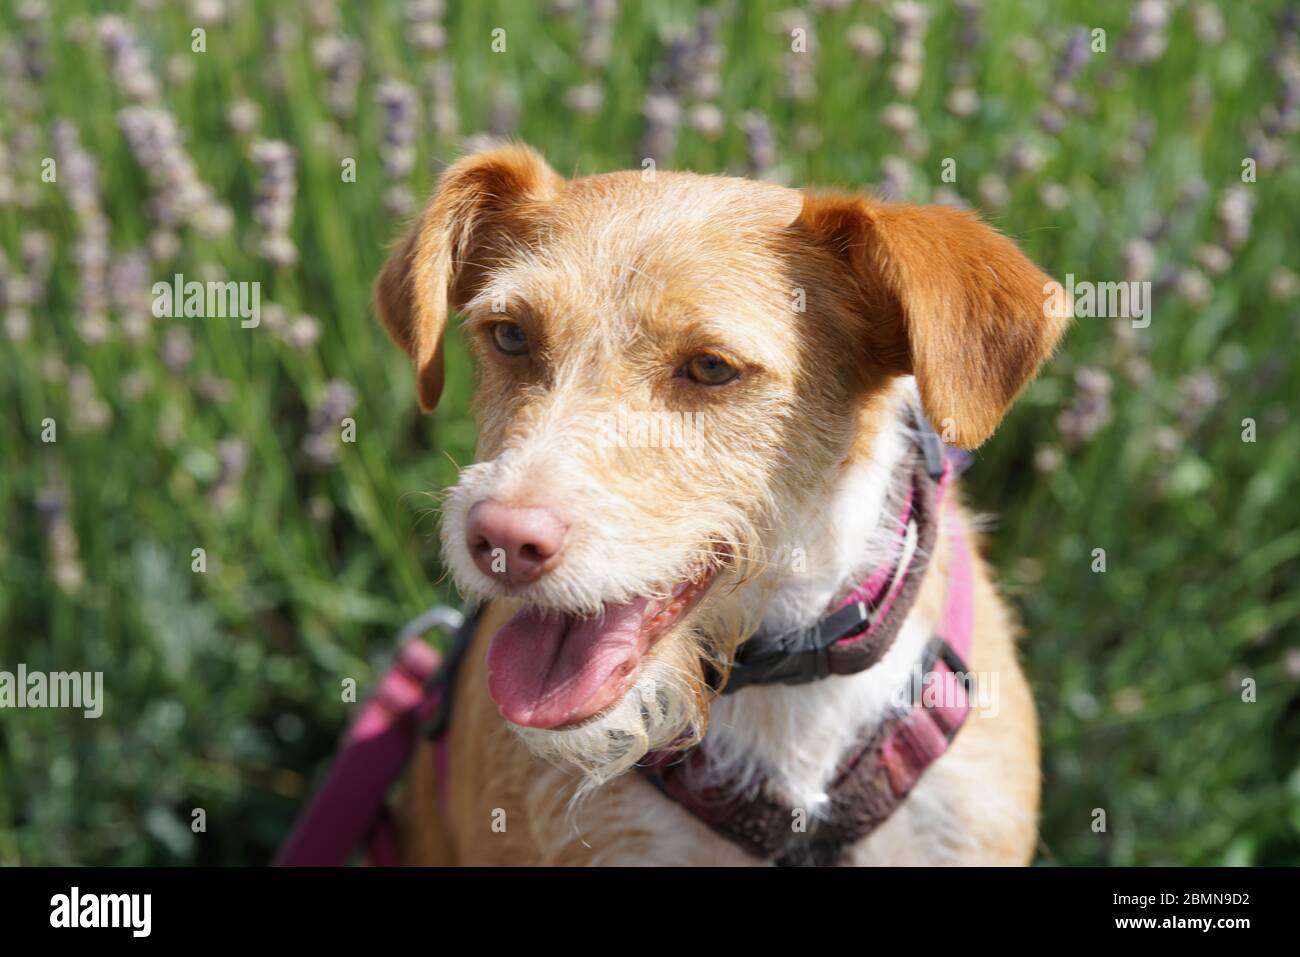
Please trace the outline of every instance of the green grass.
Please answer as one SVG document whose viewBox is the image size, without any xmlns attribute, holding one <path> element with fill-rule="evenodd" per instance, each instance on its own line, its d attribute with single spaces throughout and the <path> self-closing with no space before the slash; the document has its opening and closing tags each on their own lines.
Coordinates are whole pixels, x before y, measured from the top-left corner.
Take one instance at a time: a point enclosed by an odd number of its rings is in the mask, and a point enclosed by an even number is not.
<svg viewBox="0 0 1300 957">
<path fill-rule="evenodd" d="M 108 701 L 99 721 L 56 710 L 0 711 L 0 863 L 259 863 L 284 835 L 349 715 L 339 682 L 370 683 L 400 625 L 431 603 L 453 597 L 438 568 L 431 498 L 474 453 L 465 345 L 450 334 L 446 399 L 432 418 L 417 415 L 409 367 L 372 322 L 368 288 L 402 222 L 384 213 L 384 116 L 373 95 L 384 78 L 413 83 L 420 103 L 412 193 L 423 198 L 462 140 L 430 129 L 428 63 L 451 66 L 460 135 L 483 131 L 498 96 L 516 98 L 518 135 L 567 175 L 640 165 L 644 98 L 665 57 L 665 32 L 695 23 L 695 3 L 622 3 L 606 68 L 582 64 L 583 18 L 522 2 L 448 4 L 446 49 L 429 55 L 411 46 L 402 3 L 345 4 L 336 27 L 315 26 L 298 4 L 245 0 L 230 21 L 206 25 L 206 53 L 192 53 L 188 4 L 124 8 L 200 178 L 234 214 L 233 229 L 215 240 L 182 223 L 175 256 L 150 256 L 146 286 L 177 273 L 261 282 L 262 300 L 320 320 L 320 341 L 303 349 L 229 319 L 151 319 L 133 340 L 115 306 L 107 342 L 89 342 L 83 331 L 69 165 L 54 184 L 40 180 L 56 117 L 72 121 L 95 162 L 113 255 L 150 247 L 150 184 L 117 123 L 129 99 L 115 82 L 94 18 L 104 4 L 67 0 L 45 22 L 23 23 L 16 0 L 0 8 L 0 42 L 35 53 L 44 71 L 4 77 L 0 97 L 0 247 L 9 262 L 0 307 L 30 317 L 28 335 L 0 339 L 0 669 L 103 670 Z M 1197 40 L 1186 4 L 1172 15 L 1164 55 L 1142 66 L 1123 61 L 1128 4 L 986 3 L 978 47 L 961 51 L 957 10 L 931 3 L 921 85 L 911 100 L 927 143 L 908 154 L 882 123 L 885 106 L 903 100 L 888 81 L 895 29 L 880 4 L 813 12 L 816 95 L 800 103 L 782 95 L 791 38 L 777 26 L 785 4 L 722 2 L 719 138 L 682 128 L 673 167 L 746 173 L 745 110 L 760 110 L 773 125 L 780 175 L 790 182 L 869 188 L 881 180 L 889 156 L 910 156 L 909 200 L 932 200 L 944 157 L 958 161 L 954 190 L 1015 238 L 1053 276 L 1120 281 L 1126 242 L 1152 235 L 1158 292 L 1149 329 L 1095 318 L 1077 322 L 1058 357 L 979 456 L 965 483 L 977 506 L 999 516 L 989 545 L 1006 593 L 1026 623 L 1024 654 L 1044 726 L 1045 791 L 1040 861 L 1050 864 L 1300 863 L 1300 457 L 1297 299 L 1276 287 L 1295 266 L 1300 192 L 1293 130 L 1275 138 L 1288 158 L 1240 184 L 1251 132 L 1282 91 L 1273 60 L 1284 3 L 1223 4 L 1227 33 L 1217 45 Z M 256 256 L 258 173 L 248 146 L 255 137 L 286 140 L 297 152 L 292 228 L 299 263 L 278 270 Z M 1234 184 L 1255 200 L 1250 230 L 1200 302 L 1159 281 L 1195 266 L 1196 247 L 1221 241 L 1216 205 Z M 1053 136 L 1037 126 L 1065 37 L 1076 25 L 1107 30 L 1107 53 L 1090 55 L 1072 86 L 1092 102 Z M 311 45 L 325 31 L 356 37 L 364 53 L 355 117 L 334 121 Z M 357 442 L 337 445 L 334 464 L 315 466 L 302 446 L 330 381 L 354 387 Z M 1057 417 L 1078 400 L 1077 369 L 1103 369 L 1113 382 L 1103 426 L 1087 440 L 1063 436 Z M 988 207 L 979 187 L 1018 142 L 1034 146 L 1042 166 L 1008 180 L 1005 205 Z M 53 270 L 23 305 L 24 238 L 39 232 L 53 240 Z M 980 95 L 979 111 L 962 120 L 945 107 L 960 60 Z M 871 64 L 854 57 L 846 37 L 855 23 L 877 27 L 887 47 Z M 605 89 L 601 111 L 582 117 L 565 105 L 565 91 L 587 80 Z M 261 107 L 255 135 L 235 135 L 225 113 L 241 97 Z M 189 364 L 169 370 L 164 344 L 180 328 L 193 338 Z M 247 469 L 223 481 L 219 446 L 242 441 Z M 1189 376 L 1218 385 L 1207 404 L 1189 400 Z M 1040 44 L 1040 59 L 1025 67 L 1012 54 L 1024 37 Z M 1069 200 L 1052 209 L 1039 194 L 1046 182 L 1061 184 Z M 112 414 L 96 423 L 86 383 Z M 341 181 L 342 157 L 357 160 L 356 183 Z M 192 549 L 206 549 L 207 573 L 191 572 Z M 193 809 L 206 810 L 207 832 L 190 831 Z M 495 27 L 508 31 L 505 53 L 490 49 Z M 1106 549 L 1107 572 L 1092 572 L 1093 549 Z M 55 420 L 58 441 L 41 441 L 44 419 Z M 1242 441 L 1244 418 L 1256 421 L 1257 442 Z M 1147 123 L 1150 143 L 1124 164 Z M 1256 682 L 1255 701 L 1242 702 L 1242 678 Z M 1092 831 L 1095 808 L 1106 810 L 1106 832 Z M 1204 195 L 1179 201 L 1197 178 Z M 1035 468 L 1056 450 L 1059 468 Z"/>
</svg>

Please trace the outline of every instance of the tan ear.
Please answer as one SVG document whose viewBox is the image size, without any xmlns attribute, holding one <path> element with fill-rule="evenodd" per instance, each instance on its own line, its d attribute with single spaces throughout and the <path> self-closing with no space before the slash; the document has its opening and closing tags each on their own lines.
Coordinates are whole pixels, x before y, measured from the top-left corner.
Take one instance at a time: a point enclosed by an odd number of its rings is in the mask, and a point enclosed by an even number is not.
<svg viewBox="0 0 1300 957">
<path fill-rule="evenodd" d="M 862 311 L 870 359 L 889 370 L 915 375 L 926 415 L 956 445 L 974 449 L 994 431 L 1013 400 L 1056 346 L 1069 321 L 1046 308 L 1051 280 L 1020 252 L 1014 243 L 967 212 L 950 207 L 878 202 L 858 196 L 807 196 L 798 223 L 849 267 Z"/>
<path fill-rule="evenodd" d="M 421 408 L 428 413 L 437 405 L 444 383 L 442 340 L 449 303 L 459 306 L 474 295 L 477 279 L 503 248 L 512 226 L 512 216 L 529 204 L 552 199 L 564 181 L 528 146 L 510 145 L 485 150 L 462 159 L 444 172 L 435 195 L 411 231 L 395 247 L 373 286 L 377 316 L 395 343 L 408 352 L 416 367 L 418 397 Z"/>
</svg>

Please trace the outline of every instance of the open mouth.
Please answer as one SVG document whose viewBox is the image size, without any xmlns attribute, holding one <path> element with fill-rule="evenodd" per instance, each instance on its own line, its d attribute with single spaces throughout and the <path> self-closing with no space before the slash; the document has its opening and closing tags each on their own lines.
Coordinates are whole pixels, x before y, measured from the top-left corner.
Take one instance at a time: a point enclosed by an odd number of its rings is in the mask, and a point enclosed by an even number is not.
<svg viewBox="0 0 1300 957">
<path fill-rule="evenodd" d="M 492 637 L 488 655 L 488 688 L 503 717 L 520 726 L 557 730 L 592 719 L 617 704 L 637 679 L 641 661 L 655 643 L 699 601 L 717 576 L 717 566 L 677 584 L 666 599 L 637 598 L 623 604 L 606 604 L 600 617 L 586 618 L 540 609 L 522 609 Z"/>
</svg>

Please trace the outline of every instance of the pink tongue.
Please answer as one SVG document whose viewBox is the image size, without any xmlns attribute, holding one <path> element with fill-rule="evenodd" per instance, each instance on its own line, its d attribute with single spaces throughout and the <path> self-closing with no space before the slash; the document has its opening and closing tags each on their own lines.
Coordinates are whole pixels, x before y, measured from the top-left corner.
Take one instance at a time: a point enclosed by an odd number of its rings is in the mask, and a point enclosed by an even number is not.
<svg viewBox="0 0 1300 957">
<path fill-rule="evenodd" d="M 492 639 L 488 654 L 488 687 L 504 718 L 516 724 L 536 728 L 555 728 L 583 721 L 616 704 L 634 680 L 640 659 L 647 649 L 642 627 L 647 601 L 641 597 L 623 605 L 607 606 L 602 619 L 576 619 L 531 611 L 519 611 Z"/>
</svg>

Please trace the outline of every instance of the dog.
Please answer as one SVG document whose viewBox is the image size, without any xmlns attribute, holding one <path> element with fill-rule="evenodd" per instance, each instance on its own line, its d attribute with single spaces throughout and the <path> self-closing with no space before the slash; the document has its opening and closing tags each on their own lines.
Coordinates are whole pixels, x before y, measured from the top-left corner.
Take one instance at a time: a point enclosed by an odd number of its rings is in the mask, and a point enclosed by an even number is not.
<svg viewBox="0 0 1300 957">
<path fill-rule="evenodd" d="M 931 423 L 949 445 L 971 450 L 987 439 L 1061 337 L 1069 319 L 1043 308 L 1048 278 L 1006 238 L 966 211 L 685 172 L 631 171 L 564 179 L 527 145 L 493 146 L 450 165 L 411 232 L 395 246 L 375 285 L 376 315 L 413 362 L 420 407 L 433 410 L 444 387 L 442 336 L 453 305 L 477 360 L 478 455 L 443 500 L 441 532 L 444 565 L 479 610 L 449 688 L 452 702 L 444 738 L 419 746 L 398 803 L 404 858 L 408 863 L 482 865 L 1026 864 L 1035 850 L 1040 778 L 1035 704 L 1016 658 L 1014 618 L 997 596 L 950 469 L 924 451 Z M 958 726 L 921 722 L 936 745 L 917 760 L 917 736 L 897 723 L 920 706 L 899 696 L 939 631 L 959 573 L 968 651 L 944 656 L 960 674 Z M 831 611 L 881 566 L 892 583 L 910 575 L 887 641 L 839 672 L 828 660 L 857 639 L 829 633 Z M 883 615 L 879 591 L 846 609 L 856 628 Z M 777 636 L 746 664 L 761 635 Z"/>
</svg>

